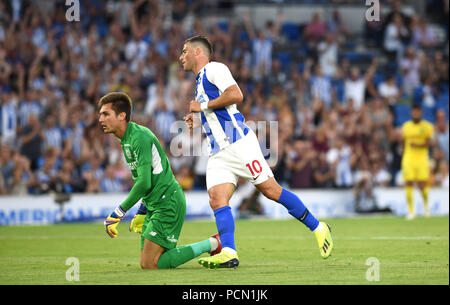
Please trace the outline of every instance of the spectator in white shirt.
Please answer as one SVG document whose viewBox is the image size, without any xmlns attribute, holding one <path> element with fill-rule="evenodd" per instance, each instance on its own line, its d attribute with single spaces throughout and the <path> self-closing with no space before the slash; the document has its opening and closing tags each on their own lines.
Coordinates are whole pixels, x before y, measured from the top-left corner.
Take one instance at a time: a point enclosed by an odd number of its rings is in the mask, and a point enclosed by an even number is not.
<svg viewBox="0 0 450 305">
<path fill-rule="evenodd" d="M 317 47 L 319 55 L 319 63 L 322 69 L 322 71 L 325 76 L 332 77 L 335 75 L 337 69 L 338 55 L 338 43 L 336 42 L 334 34 L 328 33 L 325 36 L 325 40 L 319 43 L 318 47 Z"/>
<path fill-rule="evenodd" d="M 323 74 L 321 66 L 317 65 L 315 68 L 315 73 L 311 77 L 311 94 L 313 98 L 317 98 L 324 102 L 325 106 L 329 109 L 331 106 L 332 101 L 331 100 L 331 94 L 332 88 L 331 79 Z"/>
<path fill-rule="evenodd" d="M 354 110 L 359 110 L 364 104 L 364 98 L 366 87 L 366 83 L 364 78 L 360 77 L 360 72 L 359 68 L 355 67 L 351 69 L 349 78 L 345 80 L 344 87 L 344 101 L 348 103 L 350 99 L 353 101 Z"/>
<path fill-rule="evenodd" d="M 246 14 L 244 17 L 244 22 L 245 28 L 252 42 L 252 51 L 254 63 L 254 76 L 258 79 L 262 77 L 266 76 L 270 73 L 272 65 L 272 57 L 273 43 L 277 36 L 280 30 L 282 21 L 284 20 L 282 15 L 279 15 L 276 24 L 274 25 L 270 22 L 266 23 L 266 26 L 264 30 L 259 30 L 255 31 L 252 25 L 250 15 Z"/>
<path fill-rule="evenodd" d="M 377 59 L 374 58 L 370 66 L 364 75 L 362 77 L 358 67 L 353 67 L 351 68 L 349 77 L 345 80 L 344 85 L 344 102 L 347 103 L 351 100 L 353 101 L 353 110 L 358 111 L 365 103 L 365 95 L 366 89 L 374 74 L 376 70 L 378 63 Z"/>
<path fill-rule="evenodd" d="M 386 80 L 379 85 L 378 90 L 378 94 L 386 101 L 387 101 L 390 106 L 392 106 L 397 103 L 398 100 L 400 96 L 400 90 L 397 85 L 395 76 L 393 75 L 389 75 Z"/>
<path fill-rule="evenodd" d="M 326 156 L 328 164 L 336 169 L 335 176 L 335 185 L 338 187 L 349 187 L 353 186 L 353 174 L 351 168 L 351 148 L 347 145 L 341 137 L 337 137 L 334 142 L 332 148 L 328 151 Z"/>
<path fill-rule="evenodd" d="M 413 93 L 415 88 L 420 85 L 420 69 L 424 62 L 424 58 L 423 54 L 419 54 L 415 51 L 414 47 L 411 46 L 406 49 L 404 57 L 400 60 L 400 67 L 403 77 L 403 90 L 407 95 L 411 96 Z"/>
<path fill-rule="evenodd" d="M 375 159 L 372 163 L 371 169 L 372 173 L 374 186 L 378 186 L 387 187 L 389 186 L 391 180 L 391 176 L 389 172 L 388 172 L 380 161 L 376 160 Z"/>
<path fill-rule="evenodd" d="M 430 48 L 438 46 L 438 42 L 435 35 L 433 30 L 429 25 L 428 21 L 425 17 L 421 17 L 419 20 L 418 25 L 414 30 L 413 35 L 413 41 L 416 46 L 423 48 Z"/>
<path fill-rule="evenodd" d="M 391 60 L 398 62 L 402 55 L 404 51 L 404 47 L 402 39 L 406 39 L 409 35 L 409 31 L 405 26 L 403 22 L 402 18 L 400 14 L 394 14 L 392 21 L 388 25 L 385 31 L 384 36 L 384 48 Z"/>
</svg>

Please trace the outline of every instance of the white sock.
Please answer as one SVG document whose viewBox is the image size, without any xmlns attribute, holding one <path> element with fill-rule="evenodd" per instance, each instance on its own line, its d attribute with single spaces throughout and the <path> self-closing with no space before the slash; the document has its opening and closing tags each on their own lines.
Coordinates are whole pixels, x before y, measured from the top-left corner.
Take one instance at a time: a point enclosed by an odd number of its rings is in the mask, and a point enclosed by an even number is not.
<svg viewBox="0 0 450 305">
<path fill-rule="evenodd" d="M 314 232 L 318 230 L 322 230 L 324 227 L 322 223 L 320 221 L 319 223 L 320 224 L 316 227 L 317 228 L 312 231 Z"/>
<path fill-rule="evenodd" d="M 221 250 L 224 250 L 230 254 L 232 255 L 236 253 L 236 250 L 233 249 L 229 247 L 226 247 Z"/>
<path fill-rule="evenodd" d="M 211 245 L 211 251 L 215 251 L 218 247 L 218 243 L 217 239 L 213 237 L 209 237 L 209 238 Z"/>
</svg>

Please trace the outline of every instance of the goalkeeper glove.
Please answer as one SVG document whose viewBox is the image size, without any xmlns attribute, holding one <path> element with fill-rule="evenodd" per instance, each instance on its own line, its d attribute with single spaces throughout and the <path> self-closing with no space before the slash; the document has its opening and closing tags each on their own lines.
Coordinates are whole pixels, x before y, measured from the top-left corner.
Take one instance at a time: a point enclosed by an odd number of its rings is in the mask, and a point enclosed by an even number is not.
<svg viewBox="0 0 450 305">
<path fill-rule="evenodd" d="M 120 220 L 124 218 L 126 211 L 119 205 L 107 218 L 104 222 L 106 233 L 112 238 L 114 238 L 118 236 L 117 224 L 118 225 L 120 221 Z"/>
<path fill-rule="evenodd" d="M 129 229 L 130 232 L 133 231 L 137 233 L 142 233 L 143 226 L 145 218 L 147 213 L 147 209 L 145 205 L 142 202 L 136 214 L 132 220 L 130 224 Z"/>
</svg>

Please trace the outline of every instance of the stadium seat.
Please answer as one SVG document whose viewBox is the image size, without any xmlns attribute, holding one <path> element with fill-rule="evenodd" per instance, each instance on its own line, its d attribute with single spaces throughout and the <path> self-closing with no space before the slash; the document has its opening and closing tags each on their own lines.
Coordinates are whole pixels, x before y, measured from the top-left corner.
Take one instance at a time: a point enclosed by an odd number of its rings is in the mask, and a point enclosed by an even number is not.
<svg viewBox="0 0 450 305">
<path fill-rule="evenodd" d="M 227 32 L 228 32 L 229 25 L 227 21 L 219 21 L 217 24 L 217 25 L 222 31 Z"/>
<path fill-rule="evenodd" d="M 423 108 L 422 106 L 423 112 L 423 119 L 424 119 L 434 124 L 435 122 L 435 110 L 437 110 L 433 107 L 428 107 L 424 106 Z"/>
<path fill-rule="evenodd" d="M 396 85 L 400 88 L 404 87 L 403 86 L 403 77 L 401 73 L 396 73 L 395 76 L 396 81 Z"/>
<path fill-rule="evenodd" d="M 445 111 L 447 115 L 447 122 L 449 119 L 449 93 L 447 92 L 445 92 L 441 94 L 436 101 L 436 110 L 441 109 Z"/>
<path fill-rule="evenodd" d="M 400 104 L 394 106 L 394 116 L 395 114 L 394 123 L 397 128 L 410 119 L 410 111 L 411 107 L 408 105 L 404 105 Z"/>
<path fill-rule="evenodd" d="M 374 56 L 374 54 L 370 52 L 365 53 L 351 52 L 347 52 L 343 54 L 342 53 L 342 58 L 346 59 L 350 61 L 357 61 L 372 60 Z"/>
<path fill-rule="evenodd" d="M 248 34 L 245 30 L 241 30 L 243 31 L 240 31 L 239 35 L 239 39 L 242 41 L 246 41 L 249 42 L 250 40 L 250 38 Z"/>
<path fill-rule="evenodd" d="M 394 61 L 389 61 L 386 65 L 386 69 L 390 71 L 398 71 L 398 64 Z"/>
<path fill-rule="evenodd" d="M 448 108 L 449 102 L 449 94 L 448 92 L 446 93 L 442 93 L 438 98 L 436 101 L 436 104 L 437 108 Z"/>
<path fill-rule="evenodd" d="M 277 59 L 281 62 L 282 68 L 283 71 L 287 71 L 291 62 L 291 55 L 287 52 L 278 52 L 275 57 Z"/>
<path fill-rule="evenodd" d="M 441 82 L 440 87 L 440 91 L 443 92 L 443 93 L 448 95 L 449 93 L 449 84 L 444 82 Z"/>
<path fill-rule="evenodd" d="M 344 45 L 346 50 L 353 50 L 351 51 L 355 50 L 356 46 L 357 48 L 357 43 L 353 41 L 347 40 L 349 41 L 345 41 Z"/>
<path fill-rule="evenodd" d="M 384 73 L 380 72 L 376 72 L 374 75 L 374 79 L 373 79 L 375 87 L 378 88 L 378 87 L 381 83 L 385 81 L 385 77 Z"/>
<path fill-rule="evenodd" d="M 298 41 L 301 37 L 300 28 L 299 24 L 288 22 L 283 24 L 281 30 L 282 32 L 286 37 L 289 41 Z"/>
<path fill-rule="evenodd" d="M 416 88 L 413 93 L 413 103 L 417 103 L 420 104 L 422 103 L 423 93 L 423 87 L 420 86 Z"/>
<path fill-rule="evenodd" d="M 305 64 L 302 60 L 298 65 L 298 71 L 299 73 L 303 73 L 304 72 Z"/>
</svg>

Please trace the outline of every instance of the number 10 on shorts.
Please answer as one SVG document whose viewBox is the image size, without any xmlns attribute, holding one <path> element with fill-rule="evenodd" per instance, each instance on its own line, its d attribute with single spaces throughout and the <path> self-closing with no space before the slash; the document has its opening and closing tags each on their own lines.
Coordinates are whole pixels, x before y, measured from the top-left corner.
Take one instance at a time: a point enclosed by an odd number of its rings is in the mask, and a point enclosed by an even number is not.
<svg viewBox="0 0 450 305">
<path fill-rule="evenodd" d="M 253 178 L 255 180 L 258 178 L 260 173 L 261 173 L 262 169 L 262 168 L 258 160 L 254 160 L 250 163 L 247 163 L 246 166 L 250 171 Z M 256 177 L 254 176 L 257 175 Z"/>
</svg>

